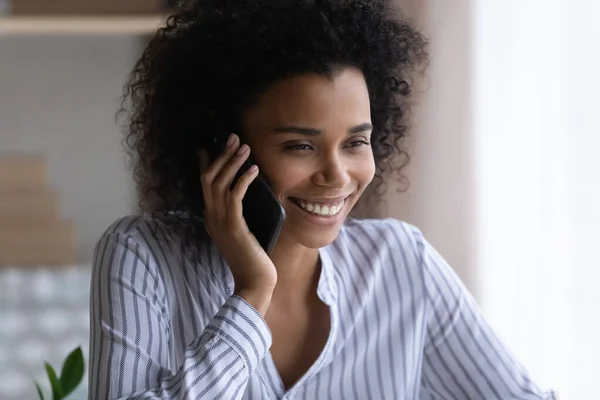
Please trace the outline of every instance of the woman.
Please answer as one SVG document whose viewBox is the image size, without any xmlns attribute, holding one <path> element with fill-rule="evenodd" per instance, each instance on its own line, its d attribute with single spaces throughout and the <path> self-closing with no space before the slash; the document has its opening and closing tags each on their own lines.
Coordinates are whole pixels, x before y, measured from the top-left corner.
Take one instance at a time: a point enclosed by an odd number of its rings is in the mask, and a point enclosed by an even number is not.
<svg viewBox="0 0 600 400">
<path fill-rule="evenodd" d="M 540 391 L 492 332 L 461 281 L 415 227 L 396 220 L 357 220 L 348 216 L 368 185 L 381 189 L 384 176 L 401 168 L 404 154 L 400 146 L 405 135 L 411 73 L 426 61 L 426 40 L 382 1 L 368 0 L 206 0 L 187 3 L 152 40 L 134 70 L 126 90 L 131 119 L 127 141 L 136 159 L 135 170 L 142 207 L 149 213 L 116 221 L 100 239 L 95 252 L 91 300 L 90 399 L 553 399 L 554 394 Z M 234 176 L 250 153 L 288 214 L 273 252 L 267 256 L 244 222 L 241 199 L 260 171 L 253 167 L 230 189 Z M 226 150 L 211 163 L 202 149 L 223 132 L 231 133 Z"/>
</svg>

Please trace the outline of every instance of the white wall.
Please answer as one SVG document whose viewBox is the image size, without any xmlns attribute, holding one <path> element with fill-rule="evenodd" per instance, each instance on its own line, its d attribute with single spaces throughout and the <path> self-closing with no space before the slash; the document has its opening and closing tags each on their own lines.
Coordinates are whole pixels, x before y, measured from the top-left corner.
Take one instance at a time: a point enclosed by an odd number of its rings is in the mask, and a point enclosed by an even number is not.
<svg viewBox="0 0 600 400">
<path fill-rule="evenodd" d="M 578 0 L 569 2 L 566 15 L 567 47 L 566 59 L 570 61 L 566 70 L 566 96 L 563 102 L 569 117 L 568 147 L 564 150 L 569 163 L 567 188 L 570 217 L 572 222 L 571 235 L 573 257 L 565 267 L 569 270 L 572 283 L 571 289 L 572 303 L 570 310 L 573 338 L 573 352 L 570 358 L 572 398 L 595 398 L 600 392 L 600 314 L 597 309 L 600 304 L 600 262 L 598 255 L 600 216 L 600 127 L 598 94 L 600 90 L 600 54 L 597 43 L 600 36 L 600 26 L 596 18 L 600 13 L 600 3 L 587 0 Z"/>
<path fill-rule="evenodd" d="M 120 142 L 121 134 L 114 121 L 118 97 L 127 74 L 139 52 L 140 43 L 136 37 L 116 36 L 112 37 L 0 37 L 0 154 L 13 153 L 28 153 L 42 154 L 48 161 L 50 185 L 57 190 L 61 200 L 61 216 L 74 220 L 78 238 L 78 257 L 81 262 L 90 262 L 94 245 L 100 234 L 114 219 L 131 212 L 134 199 L 132 180 L 126 167 Z"/>
<path fill-rule="evenodd" d="M 595 21 L 600 5 L 588 0 L 513 0 L 500 3 L 480 2 L 476 13 L 477 99 L 475 116 L 478 143 L 479 199 L 482 223 L 480 229 L 483 305 L 496 329 L 542 384 L 557 389 L 561 398 L 585 399 L 596 398 L 600 390 L 600 317 L 596 309 L 600 301 L 598 286 L 600 266 L 597 255 L 598 227 L 600 223 L 600 160 L 597 154 L 600 147 L 600 124 L 598 118 L 598 103 L 600 58 L 595 41 L 600 37 L 600 27 Z"/>
</svg>

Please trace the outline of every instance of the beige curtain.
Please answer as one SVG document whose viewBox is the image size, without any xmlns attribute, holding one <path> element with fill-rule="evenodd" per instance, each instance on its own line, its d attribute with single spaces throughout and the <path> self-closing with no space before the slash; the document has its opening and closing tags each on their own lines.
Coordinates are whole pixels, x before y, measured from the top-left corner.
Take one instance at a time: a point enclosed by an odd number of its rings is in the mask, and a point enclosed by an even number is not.
<svg viewBox="0 0 600 400">
<path fill-rule="evenodd" d="M 471 2 L 463 0 L 448 2 L 428 0 L 395 0 L 399 8 L 430 39 L 430 65 L 424 76 L 414 86 L 416 104 L 412 111 L 411 127 L 406 145 L 411 156 L 411 163 L 403 170 L 410 183 L 408 190 L 398 193 L 399 185 L 394 181 L 388 181 L 388 191 L 383 197 L 384 203 L 376 207 L 371 203 L 363 203 L 357 210 L 357 214 L 363 217 L 394 217 L 416 225 L 450 263 L 477 297 L 478 293 L 475 260 L 475 209 L 473 144 L 471 83 L 472 79 L 471 54 Z"/>
</svg>

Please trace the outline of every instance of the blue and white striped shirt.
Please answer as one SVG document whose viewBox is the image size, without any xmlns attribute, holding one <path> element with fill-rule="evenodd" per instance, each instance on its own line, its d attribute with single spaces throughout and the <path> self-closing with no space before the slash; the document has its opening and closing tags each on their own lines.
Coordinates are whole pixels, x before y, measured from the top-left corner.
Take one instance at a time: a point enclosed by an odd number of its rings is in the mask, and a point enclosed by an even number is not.
<svg viewBox="0 0 600 400">
<path fill-rule="evenodd" d="M 95 250 L 91 290 L 91 332 L 89 382 L 89 399 L 306 399 L 310 400 L 335 399 L 451 400 L 490 399 L 512 400 L 555 399 L 554 393 L 541 391 L 532 381 L 524 369 L 492 332 L 470 294 L 455 273 L 415 227 L 393 219 L 375 220 L 348 219 L 334 242 L 319 250 L 322 267 L 317 289 L 320 299 L 331 308 L 331 330 L 322 353 L 301 379 L 286 392 L 269 351 L 273 337 L 264 319 L 252 306 L 233 293 L 233 278 L 227 265 L 212 244 L 186 245 L 176 224 L 166 224 L 163 218 L 141 216 L 123 218 L 113 224 L 100 239 Z"/>
</svg>

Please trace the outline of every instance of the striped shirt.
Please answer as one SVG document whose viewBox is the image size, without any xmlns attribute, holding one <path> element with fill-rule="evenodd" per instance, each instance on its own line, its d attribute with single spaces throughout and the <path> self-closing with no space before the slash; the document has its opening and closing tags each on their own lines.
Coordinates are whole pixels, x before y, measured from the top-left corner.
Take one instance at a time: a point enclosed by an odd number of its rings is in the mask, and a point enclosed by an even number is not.
<svg viewBox="0 0 600 400">
<path fill-rule="evenodd" d="M 89 375 L 89 399 L 309 399 L 354 399 L 435 400 L 499 399 L 510 400 L 556 399 L 554 392 L 539 390 L 521 365 L 491 331 L 474 300 L 456 274 L 415 227 L 394 219 L 372 220 L 348 219 L 333 243 L 319 250 L 321 265 L 317 294 L 330 309 L 331 327 L 325 346 L 317 360 L 291 388 L 285 389 L 269 351 L 273 340 L 268 325 L 255 308 L 233 293 L 233 276 L 213 244 L 186 245 L 177 223 L 166 223 L 165 218 L 146 216 L 120 218 L 100 239 L 95 250 L 91 290 L 91 331 Z"/>
</svg>

